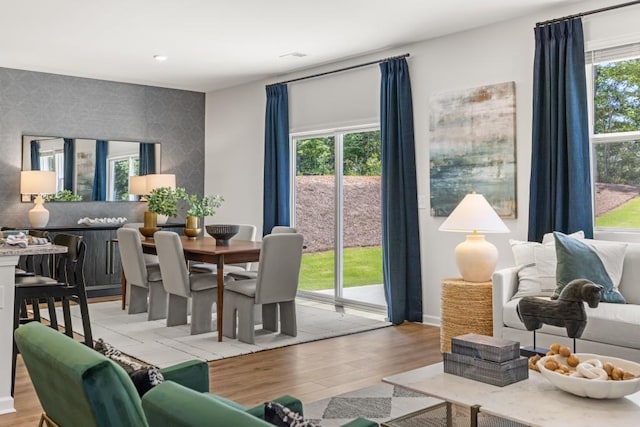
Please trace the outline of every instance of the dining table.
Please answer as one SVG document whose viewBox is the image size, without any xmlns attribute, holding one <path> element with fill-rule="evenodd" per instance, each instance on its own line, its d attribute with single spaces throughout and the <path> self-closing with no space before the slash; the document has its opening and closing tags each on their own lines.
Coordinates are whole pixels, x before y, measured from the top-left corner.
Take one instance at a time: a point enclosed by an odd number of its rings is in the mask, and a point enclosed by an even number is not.
<svg viewBox="0 0 640 427">
<path fill-rule="evenodd" d="M 218 341 L 222 341 L 223 310 L 224 288 L 224 264 L 242 263 L 259 261 L 261 246 L 261 242 L 228 239 L 228 244 L 218 244 L 214 238 L 206 236 L 202 236 L 195 239 L 191 239 L 186 236 L 180 236 L 183 248 L 184 256 L 186 261 L 193 261 L 209 263 L 217 265 L 217 303 L 216 301 L 217 312 L 216 316 L 217 320 Z M 143 252 L 152 254 L 156 254 L 156 249 L 154 239 L 144 239 L 142 243 Z"/>
</svg>

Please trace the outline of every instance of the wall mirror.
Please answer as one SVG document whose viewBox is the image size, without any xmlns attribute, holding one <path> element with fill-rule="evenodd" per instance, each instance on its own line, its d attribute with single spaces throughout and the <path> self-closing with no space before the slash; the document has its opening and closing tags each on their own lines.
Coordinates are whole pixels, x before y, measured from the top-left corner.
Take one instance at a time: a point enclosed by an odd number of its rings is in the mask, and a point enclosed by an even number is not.
<svg viewBox="0 0 640 427">
<path fill-rule="evenodd" d="M 56 189 L 59 195 L 64 191 L 65 196 L 51 201 L 124 201 L 137 200 L 137 196 L 128 195 L 129 176 L 160 172 L 161 148 L 160 143 L 122 141 L 46 136 L 22 135 L 22 170 L 40 170 L 55 171 L 57 180 Z M 22 195 L 22 202 L 29 202 L 31 197 Z"/>
</svg>

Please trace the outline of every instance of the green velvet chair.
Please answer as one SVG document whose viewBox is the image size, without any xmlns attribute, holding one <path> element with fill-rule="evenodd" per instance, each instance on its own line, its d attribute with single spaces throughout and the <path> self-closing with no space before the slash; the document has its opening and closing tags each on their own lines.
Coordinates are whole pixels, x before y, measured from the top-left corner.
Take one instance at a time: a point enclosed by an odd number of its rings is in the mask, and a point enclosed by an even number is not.
<svg viewBox="0 0 640 427">
<path fill-rule="evenodd" d="M 166 381 L 152 389 L 143 396 L 142 406 L 150 426 L 157 427 L 194 427 L 198 426 L 217 427 L 250 427 L 273 426 L 262 419 L 264 415 L 264 405 L 260 405 L 250 409 L 244 407 L 234 402 L 209 393 L 199 393 L 171 381 Z M 300 401 L 290 396 L 285 396 L 274 400 L 301 414 L 302 408 Z M 362 418 L 358 418 L 344 425 L 343 427 L 377 427 L 377 423 Z"/>
<path fill-rule="evenodd" d="M 33 322 L 15 329 L 15 339 L 44 412 L 41 420 L 54 423 L 62 427 L 89 427 L 96 426 L 141 427 L 148 426 L 142 407 L 140 398 L 130 378 L 122 368 L 98 352 L 38 322 Z M 205 392 L 209 390 L 208 366 L 204 361 L 195 360 L 160 369 L 164 377 L 198 392 Z"/>
</svg>

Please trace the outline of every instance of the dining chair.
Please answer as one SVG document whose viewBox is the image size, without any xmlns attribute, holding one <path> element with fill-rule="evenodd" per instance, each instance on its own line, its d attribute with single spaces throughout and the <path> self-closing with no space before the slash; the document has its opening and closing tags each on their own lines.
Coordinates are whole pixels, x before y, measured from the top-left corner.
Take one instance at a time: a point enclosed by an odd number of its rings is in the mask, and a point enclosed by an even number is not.
<svg viewBox="0 0 640 427">
<path fill-rule="evenodd" d="M 237 234 L 230 239 L 237 240 L 254 241 L 256 236 L 256 226 L 251 224 L 239 224 L 239 229 Z M 209 263 L 192 263 L 190 267 L 191 272 L 206 273 L 215 273 L 217 270 L 217 266 Z M 224 271 L 225 275 L 234 272 L 240 272 L 250 270 L 251 266 L 251 263 L 241 263 L 237 264 L 229 264 L 224 266 Z"/>
<path fill-rule="evenodd" d="M 295 227 L 285 226 L 274 226 L 270 234 L 290 233 L 297 233 L 297 229 Z"/>
<path fill-rule="evenodd" d="M 67 247 L 67 253 L 56 254 L 52 277 L 40 274 L 16 276 L 14 308 L 14 330 L 22 324 L 34 321 L 40 321 L 39 317 L 28 318 L 21 307 L 25 301 L 38 301 L 45 298 L 49 306 L 50 326 L 57 331 L 58 327 L 56 318 L 54 301 L 57 299 L 61 300 L 66 335 L 73 338 L 73 330 L 70 309 L 70 302 L 73 301 L 79 305 L 84 335 L 84 344 L 93 349 L 92 333 L 83 271 L 86 251 L 86 243 L 82 240 L 82 236 L 62 233 L 56 235 L 53 240 L 54 244 Z M 14 342 L 13 357 L 13 364 L 12 391 L 15 383 L 15 368 L 17 356 L 17 348 Z"/>
<path fill-rule="evenodd" d="M 165 319 L 167 315 L 167 294 L 164 288 L 160 269 L 159 262 L 147 264 L 142 250 L 140 232 L 132 228 L 118 228 L 117 233 L 118 243 L 123 271 L 126 278 L 129 291 L 129 303 L 128 314 L 148 312 L 147 320 Z"/>
<path fill-rule="evenodd" d="M 143 254 L 145 265 L 148 269 L 159 268 L 159 264 L 158 260 L 157 255 L 144 253 Z M 127 304 L 130 297 L 127 292 L 128 285 L 127 284 L 126 275 L 123 271 L 122 280 L 122 310 L 125 310 Z M 128 223 L 128 222 L 124 224 L 123 223 L 122 228 L 129 228 L 134 229 L 138 231 L 141 239 L 144 237 L 140 232 L 139 229 L 144 226 L 144 223 L 138 222 L 134 222 Z"/>
<path fill-rule="evenodd" d="M 269 234 L 263 238 L 259 262 L 260 266 L 255 279 L 237 280 L 226 285 L 224 291 L 224 304 L 223 335 L 230 338 L 236 338 L 236 329 L 238 341 L 254 344 L 255 339 L 254 312 L 254 305 L 262 305 L 263 329 L 268 331 L 277 332 L 279 322 L 281 333 L 292 336 L 297 336 L 295 300 L 298 286 L 303 244 L 303 238 L 301 234 L 295 233 Z M 278 307 L 280 320 L 278 323 Z"/>
<path fill-rule="evenodd" d="M 165 289 L 169 295 L 167 315 L 167 326 L 173 326 L 186 324 L 190 301 L 191 320 L 190 335 L 205 333 L 214 330 L 212 326 L 212 315 L 213 305 L 217 300 L 217 275 L 213 273 L 206 273 L 190 274 L 185 261 L 182 243 L 177 233 L 168 231 L 159 231 L 154 234 L 154 239 Z M 225 282 L 233 278 L 225 278 Z"/>
</svg>

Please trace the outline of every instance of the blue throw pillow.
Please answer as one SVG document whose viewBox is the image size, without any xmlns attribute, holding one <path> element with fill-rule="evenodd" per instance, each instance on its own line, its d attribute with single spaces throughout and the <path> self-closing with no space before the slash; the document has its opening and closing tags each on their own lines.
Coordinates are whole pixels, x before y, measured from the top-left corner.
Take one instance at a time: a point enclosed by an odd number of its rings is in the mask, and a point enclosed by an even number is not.
<svg viewBox="0 0 640 427">
<path fill-rule="evenodd" d="M 556 300 L 566 285 L 573 280 L 583 278 L 603 286 L 601 301 L 612 303 L 626 303 L 625 299 L 617 289 L 622 275 L 622 269 L 626 247 L 624 243 L 611 242 L 578 240 L 559 232 L 554 233 L 557 262 L 556 277 L 557 286 L 551 299 Z"/>
</svg>

